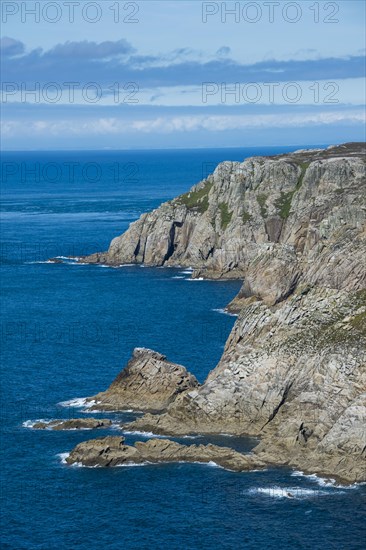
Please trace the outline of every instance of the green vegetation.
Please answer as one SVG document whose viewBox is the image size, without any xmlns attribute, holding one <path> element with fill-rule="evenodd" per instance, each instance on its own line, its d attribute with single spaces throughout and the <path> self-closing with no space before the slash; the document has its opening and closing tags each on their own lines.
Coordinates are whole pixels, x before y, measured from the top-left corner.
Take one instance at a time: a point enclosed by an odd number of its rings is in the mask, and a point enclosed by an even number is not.
<svg viewBox="0 0 366 550">
<path fill-rule="evenodd" d="M 290 212 L 293 195 L 294 195 L 295 191 L 290 191 L 292 192 L 285 193 L 281 193 L 281 194 L 280 198 L 275 201 L 275 205 L 276 207 L 279 211 L 280 217 L 284 220 L 288 218 Z"/>
<path fill-rule="evenodd" d="M 298 165 L 301 169 L 301 173 L 295 188 L 294 190 L 286 193 L 281 193 L 280 198 L 275 201 L 275 206 L 279 211 L 280 217 L 284 220 L 288 218 L 290 213 L 291 206 L 293 197 L 296 191 L 297 191 L 301 188 L 306 171 L 310 163 L 308 162 L 305 162 Z"/>
<path fill-rule="evenodd" d="M 356 329 L 362 333 L 366 335 L 366 311 L 361 313 L 354 316 L 350 323 L 354 329 Z"/>
<path fill-rule="evenodd" d="M 310 162 L 304 162 L 299 165 L 301 169 L 301 173 L 296 187 L 297 190 L 301 188 L 306 171 L 309 166 Z"/>
<path fill-rule="evenodd" d="M 227 203 L 219 203 L 219 208 L 221 215 L 221 228 L 225 230 L 232 218 L 232 212 L 229 212 Z"/>
<path fill-rule="evenodd" d="M 248 212 L 244 210 L 242 215 L 242 219 L 244 223 L 250 222 L 252 219 L 252 215 L 248 213 Z"/>
<path fill-rule="evenodd" d="M 262 217 L 265 218 L 267 217 L 267 212 L 266 203 L 268 196 L 269 195 L 263 194 L 258 194 L 257 197 L 257 201 L 260 207 Z"/>
<path fill-rule="evenodd" d="M 182 203 L 189 209 L 196 210 L 201 213 L 203 213 L 207 211 L 209 203 L 208 199 L 208 195 L 213 185 L 213 182 L 206 182 L 206 184 L 200 189 L 196 191 L 192 191 L 180 196 L 178 200 Z"/>
</svg>

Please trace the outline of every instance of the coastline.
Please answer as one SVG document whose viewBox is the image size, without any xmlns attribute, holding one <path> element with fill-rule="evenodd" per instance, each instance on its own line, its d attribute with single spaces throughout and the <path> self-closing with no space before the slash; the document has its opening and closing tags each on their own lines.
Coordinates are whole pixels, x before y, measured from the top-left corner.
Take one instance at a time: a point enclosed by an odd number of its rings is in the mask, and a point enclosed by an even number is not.
<svg viewBox="0 0 366 550">
<path fill-rule="evenodd" d="M 244 279 L 240 293 L 227 306 L 227 312 L 238 316 L 219 363 L 203 383 L 180 391 L 158 405 L 149 406 L 149 395 L 157 396 L 161 382 L 159 378 L 153 391 L 122 390 L 117 379 L 107 391 L 97 395 L 101 400 L 106 396 L 105 411 L 123 406 L 146 411 L 145 415 L 130 424 L 127 429 L 174 436 L 195 433 L 220 433 L 243 434 L 262 438 L 255 453 L 268 464 L 289 465 L 310 472 L 317 472 L 349 482 L 366 478 L 363 463 L 366 448 L 362 428 L 366 410 L 365 363 L 366 268 L 365 263 L 365 203 L 364 144 L 347 144 L 322 150 L 303 151 L 272 157 L 255 157 L 240 163 L 224 162 L 208 177 L 185 194 L 140 217 L 122 236 L 113 239 L 107 252 L 80 258 L 83 263 L 112 266 L 131 264 L 144 266 L 192 268 L 192 280 L 210 279 L 217 280 Z M 144 379 L 154 384 L 154 368 Z M 128 366 L 120 381 L 128 378 Z M 95 395 L 96 407 L 103 408 Z"/>
</svg>

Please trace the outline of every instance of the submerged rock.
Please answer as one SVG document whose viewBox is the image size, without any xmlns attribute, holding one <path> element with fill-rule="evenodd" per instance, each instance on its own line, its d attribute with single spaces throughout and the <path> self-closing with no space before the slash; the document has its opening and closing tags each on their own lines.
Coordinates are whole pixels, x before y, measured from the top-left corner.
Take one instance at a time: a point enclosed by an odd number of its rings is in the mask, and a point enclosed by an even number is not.
<svg viewBox="0 0 366 550">
<path fill-rule="evenodd" d="M 151 463 L 195 462 L 206 463 L 214 463 L 224 468 L 236 471 L 246 471 L 256 468 L 264 467 L 264 463 L 258 458 L 252 455 L 244 455 L 230 448 L 213 445 L 182 445 L 170 440 L 152 439 L 145 442 L 136 442 L 134 446 L 124 445 L 124 437 L 107 437 L 100 439 L 96 439 L 83 442 L 75 447 L 66 460 L 69 465 L 76 464 L 81 464 L 85 466 L 112 466 Z"/>
<path fill-rule="evenodd" d="M 165 356 L 155 351 L 144 348 L 135 348 L 132 357 L 126 366 L 115 379 L 107 390 L 88 399 L 95 402 L 90 409 L 119 411 L 129 409 L 145 411 L 147 410 L 162 411 L 181 393 L 198 387 L 199 384 L 195 377 L 182 366 L 168 361 Z"/>
<path fill-rule="evenodd" d="M 110 419 L 81 418 L 78 419 L 58 420 L 36 422 L 32 427 L 35 429 L 70 430 L 84 429 L 88 429 L 105 428 L 111 426 L 112 422 Z"/>
</svg>

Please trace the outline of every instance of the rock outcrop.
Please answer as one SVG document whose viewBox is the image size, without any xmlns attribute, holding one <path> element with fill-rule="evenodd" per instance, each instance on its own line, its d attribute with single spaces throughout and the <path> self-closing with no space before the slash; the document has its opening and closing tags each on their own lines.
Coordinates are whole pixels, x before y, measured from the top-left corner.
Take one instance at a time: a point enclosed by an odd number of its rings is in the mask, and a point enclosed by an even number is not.
<svg viewBox="0 0 366 550">
<path fill-rule="evenodd" d="M 135 348 L 132 357 L 126 366 L 115 379 L 107 390 L 87 399 L 93 403 L 89 410 L 103 410 L 114 411 L 130 409 L 144 411 L 148 410 L 157 411 L 162 411 L 182 392 L 197 388 L 199 384 L 195 377 L 182 366 L 168 361 L 164 355 L 145 348 Z"/>
<path fill-rule="evenodd" d="M 213 462 L 218 465 L 234 471 L 246 471 L 264 467 L 264 463 L 257 457 L 250 455 L 244 455 L 232 449 L 209 444 L 205 445 L 182 445 L 170 440 L 152 439 L 145 442 L 136 442 L 133 446 L 125 445 L 125 438 L 117 436 L 91 440 L 78 444 L 66 459 L 68 465 L 77 464 L 94 467 L 98 466 L 109 467 L 123 465 L 150 463 L 196 462 L 205 463 Z"/>
<path fill-rule="evenodd" d="M 194 275 L 216 278 L 242 277 L 244 281 L 241 291 L 228 307 L 239 314 L 220 361 L 201 387 L 194 379 L 174 390 L 175 381 L 160 401 L 155 368 L 144 381 L 127 373 L 104 394 L 98 394 L 95 399 L 108 407 L 108 391 L 116 402 L 121 387 L 121 406 L 140 409 L 160 409 L 160 414 L 148 413 L 129 425 L 129 429 L 172 435 L 195 433 L 228 433 L 260 436 L 261 441 L 254 451 L 255 460 L 277 464 L 287 464 L 308 471 L 337 477 L 347 482 L 366 480 L 365 462 L 366 444 L 365 426 L 366 410 L 366 211 L 365 144 L 348 144 L 323 150 L 299 151 L 291 154 L 247 159 L 242 163 L 224 162 L 205 180 L 183 195 L 142 216 L 121 236 L 113 240 L 108 251 L 85 258 L 85 262 L 124 263 L 144 263 L 148 265 L 189 265 L 195 269 Z M 138 403 L 146 400 L 150 396 L 147 408 Z M 184 380 L 190 380 L 188 372 L 184 371 Z M 155 357 L 152 363 L 165 363 Z M 154 392 L 158 397 L 154 404 Z"/>
<path fill-rule="evenodd" d="M 261 443 L 254 451 L 266 462 L 290 464 L 308 471 L 331 474 L 348 481 L 365 479 L 366 359 L 366 291 L 349 292 L 305 287 L 277 306 L 269 306 L 259 300 L 247 299 L 247 304 L 242 303 L 242 307 L 219 364 L 210 374 L 202 386 L 179 396 L 162 415 L 147 414 L 129 425 L 128 429 L 149 431 L 169 435 L 180 435 L 190 433 L 228 433 L 261 436 Z"/>
<path fill-rule="evenodd" d="M 32 425 L 33 429 L 37 429 L 41 430 L 46 429 L 58 431 L 65 430 L 81 430 L 88 429 L 107 428 L 112 425 L 112 421 L 109 419 L 81 418 L 76 419 L 70 419 L 66 420 L 62 419 L 47 421 L 41 421 L 37 422 Z"/>
</svg>

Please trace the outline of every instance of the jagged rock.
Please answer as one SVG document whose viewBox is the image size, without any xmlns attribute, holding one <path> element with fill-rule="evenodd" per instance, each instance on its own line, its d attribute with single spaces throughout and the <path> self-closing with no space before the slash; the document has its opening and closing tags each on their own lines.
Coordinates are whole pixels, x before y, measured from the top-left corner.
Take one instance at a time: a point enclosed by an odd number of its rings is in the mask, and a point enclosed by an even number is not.
<svg viewBox="0 0 366 550">
<path fill-rule="evenodd" d="M 58 431 L 63 430 L 89 429 L 104 428 L 109 427 L 113 422 L 109 419 L 82 418 L 77 419 L 57 420 L 36 422 L 32 427 L 35 429 L 50 429 Z"/>
<path fill-rule="evenodd" d="M 199 386 L 198 380 L 182 366 L 168 361 L 164 355 L 145 348 L 135 348 L 132 357 L 126 366 L 115 379 L 109 388 L 93 397 L 89 398 L 89 401 L 95 401 L 90 410 L 121 410 L 125 409 L 162 411 L 181 393 Z"/>
<path fill-rule="evenodd" d="M 213 462 L 222 467 L 235 471 L 244 471 L 264 467 L 264 463 L 259 458 L 252 455 L 245 455 L 229 448 L 212 445 L 182 445 L 170 440 L 152 439 L 145 442 L 136 442 L 134 446 L 124 445 L 124 438 L 118 437 L 107 437 L 102 439 L 91 440 L 78 444 L 69 455 L 66 460 L 69 465 L 76 464 L 81 464 L 85 466 L 116 466 L 124 464 L 161 463 L 188 462 L 195 462 L 206 463 Z"/>
<path fill-rule="evenodd" d="M 128 429 L 149 431 L 169 435 L 181 435 L 191 433 L 228 433 L 261 436 L 261 443 L 254 451 L 266 462 L 291 464 L 304 470 L 336 475 L 348 481 L 364 479 L 365 428 L 366 408 L 362 396 L 366 390 L 366 291 L 347 292 L 327 289 L 303 287 L 285 301 L 271 307 L 258 300 L 252 301 L 242 309 L 227 343 L 222 359 L 203 385 L 180 396 L 160 415 L 147 414 L 128 425 Z"/>
</svg>

